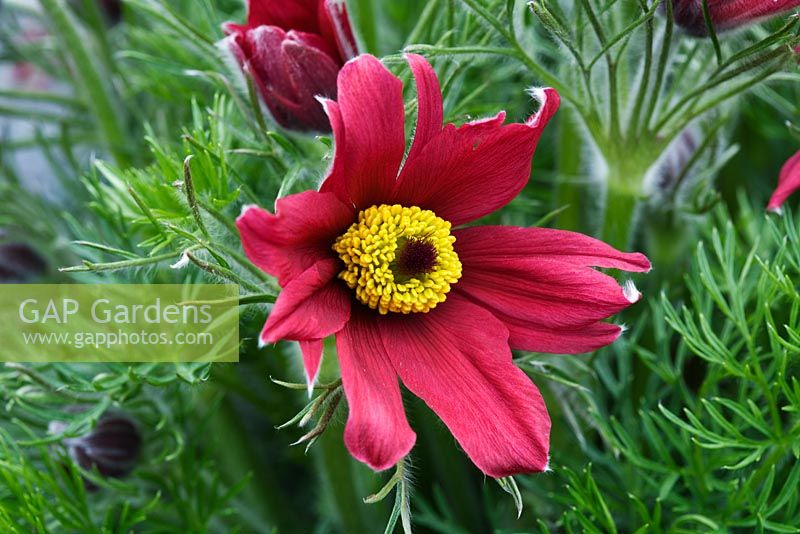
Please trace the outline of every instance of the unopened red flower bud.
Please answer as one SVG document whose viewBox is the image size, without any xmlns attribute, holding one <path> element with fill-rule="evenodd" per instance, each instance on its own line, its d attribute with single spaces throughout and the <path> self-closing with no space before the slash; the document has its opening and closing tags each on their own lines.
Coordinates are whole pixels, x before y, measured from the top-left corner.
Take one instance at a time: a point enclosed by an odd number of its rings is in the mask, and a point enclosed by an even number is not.
<svg viewBox="0 0 800 534">
<path fill-rule="evenodd" d="M 129 474 L 135 466 L 140 455 L 142 444 L 142 437 L 137 425 L 130 417 L 124 414 L 106 412 L 99 420 L 96 427 L 89 433 L 81 437 L 64 439 L 62 443 L 67 447 L 70 457 L 83 469 L 90 471 L 96 468 L 98 473 L 103 477 L 116 478 L 121 478 Z M 59 421 L 52 421 L 49 426 L 49 433 L 54 434 L 63 432 L 67 425 Z M 88 481 L 84 481 L 88 490 L 98 489 Z"/>
<path fill-rule="evenodd" d="M 47 267 L 45 260 L 33 248 L 26 244 L 17 242 L 13 242 L 0 245 L 0 283 L 9 283 L 24 282 L 41 276 L 45 271 Z"/>
<path fill-rule="evenodd" d="M 800 0 L 707 0 L 710 18 L 716 32 L 735 28 L 783 13 L 800 6 Z M 708 36 L 708 27 L 704 16 L 703 7 L 704 0 L 672 0 L 675 22 L 693 36 Z"/>
<path fill-rule="evenodd" d="M 96 3 L 109 26 L 115 25 L 121 21 L 122 17 L 122 4 L 121 0 L 95 0 Z M 85 5 L 79 0 L 71 0 L 70 5 L 80 14 L 84 13 Z"/>
<path fill-rule="evenodd" d="M 692 170 L 687 167 L 695 156 L 700 143 L 698 130 L 694 127 L 689 127 L 682 132 L 668 147 L 656 163 L 648 172 L 645 183 L 645 189 L 648 194 L 660 197 L 671 192 L 690 176 Z"/>
<path fill-rule="evenodd" d="M 122 12 L 122 6 L 120 0 L 99 0 L 101 8 L 105 14 L 112 23 L 116 23 L 121 20 Z"/>
<path fill-rule="evenodd" d="M 228 36 L 224 44 L 233 54 L 238 64 L 254 82 L 275 121 L 285 128 L 303 131 L 331 131 L 329 121 L 317 97 L 335 98 L 337 94 L 337 75 L 344 63 L 358 53 L 343 0 L 248 0 L 248 20 L 245 26 L 227 22 L 223 27 Z"/>
</svg>

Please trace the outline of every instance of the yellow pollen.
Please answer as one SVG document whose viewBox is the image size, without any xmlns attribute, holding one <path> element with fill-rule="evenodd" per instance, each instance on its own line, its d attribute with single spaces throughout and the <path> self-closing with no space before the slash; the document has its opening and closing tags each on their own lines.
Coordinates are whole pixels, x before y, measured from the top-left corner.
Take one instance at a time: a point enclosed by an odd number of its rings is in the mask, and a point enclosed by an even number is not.
<svg viewBox="0 0 800 534">
<path fill-rule="evenodd" d="M 445 300 L 450 288 L 461 278 L 462 266 L 453 247 L 456 238 L 450 234 L 450 223 L 436 216 L 432 211 L 398 205 L 379 205 L 360 211 L 357 221 L 332 246 L 347 267 L 339 275 L 355 293 L 359 301 L 383 314 L 390 312 L 408 313 L 427 312 Z"/>
</svg>

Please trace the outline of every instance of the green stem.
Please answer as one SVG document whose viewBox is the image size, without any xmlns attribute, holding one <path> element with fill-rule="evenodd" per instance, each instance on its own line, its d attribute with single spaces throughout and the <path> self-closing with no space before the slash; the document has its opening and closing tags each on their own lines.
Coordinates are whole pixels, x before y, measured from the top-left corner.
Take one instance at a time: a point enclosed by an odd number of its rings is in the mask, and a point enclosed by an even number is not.
<svg viewBox="0 0 800 534">
<path fill-rule="evenodd" d="M 83 265 L 77 266 L 60 268 L 59 272 L 83 272 L 110 271 L 151 265 L 170 260 L 174 261 L 180 255 L 174 252 L 171 252 L 155 256 L 107 263 L 95 263 L 84 260 Z M 186 250 L 193 250 L 199 247 L 194 247 Z"/>
<path fill-rule="evenodd" d="M 475 469 L 453 442 L 446 429 L 431 411 L 420 400 L 414 400 L 409 404 L 410 416 L 414 421 L 418 439 L 415 455 L 418 461 L 419 475 L 418 488 L 440 486 L 447 502 L 453 511 L 452 521 L 469 532 L 491 532 L 490 525 L 481 501 L 481 480 L 475 478 Z"/>
<path fill-rule="evenodd" d="M 589 226 L 592 216 L 586 212 L 587 205 L 584 201 L 586 190 L 586 182 L 580 179 L 583 175 L 581 165 L 582 155 L 582 148 L 579 143 L 575 143 L 575 139 L 580 139 L 582 134 L 580 128 L 570 115 L 574 113 L 573 108 L 566 108 L 560 112 L 564 114 L 558 124 L 558 173 L 559 179 L 555 187 L 555 209 L 563 209 L 558 216 L 558 228 L 567 230 L 591 233 Z"/>
<path fill-rule="evenodd" d="M 660 96 L 664 89 L 663 85 L 668 65 L 670 61 L 674 24 L 673 19 L 673 0 L 666 0 L 665 4 L 666 8 L 666 23 L 659 58 L 655 82 L 652 88 L 644 120 L 642 131 L 646 130 L 651 122 Z"/>
<path fill-rule="evenodd" d="M 675 210 L 663 211 L 657 210 L 652 213 L 647 213 L 646 220 L 641 224 L 644 240 L 644 246 L 648 256 L 652 263 L 657 266 L 663 280 L 676 284 L 680 284 L 688 267 L 687 262 L 691 255 L 690 251 L 697 243 L 697 228 L 686 223 Z"/>
<path fill-rule="evenodd" d="M 612 139 L 620 139 L 619 107 L 618 104 L 619 100 L 617 82 L 617 66 L 613 59 L 612 55 L 609 50 L 605 55 L 607 67 L 608 83 L 609 93 L 608 97 L 610 128 L 609 132 Z M 601 48 L 605 49 L 608 42 L 601 24 L 588 0 L 581 0 L 584 6 L 584 8 Z"/>
<path fill-rule="evenodd" d="M 356 0 L 352 3 L 353 9 L 351 19 L 354 23 L 354 28 L 358 28 L 364 49 L 362 51 L 369 52 L 381 55 L 379 44 L 380 40 L 375 29 L 378 27 L 375 7 L 372 0 Z"/>
<path fill-rule="evenodd" d="M 641 112 L 650 83 L 653 59 L 654 31 L 653 19 L 649 19 L 646 23 L 646 29 L 645 54 L 644 63 L 642 67 L 641 77 L 636 94 L 636 99 L 631 117 L 627 135 L 640 131 L 640 122 Z M 640 0 L 641 9 L 646 12 L 648 7 L 643 0 Z"/>
<path fill-rule="evenodd" d="M 690 111 L 682 115 L 676 127 L 666 134 L 662 136 L 665 139 L 673 139 L 695 119 L 726 101 L 748 90 L 778 72 L 778 67 L 766 69 L 756 76 L 743 82 L 702 105 L 698 108 L 694 108 Z"/>
<path fill-rule="evenodd" d="M 118 111 L 119 106 L 110 81 L 110 75 L 103 67 L 102 63 L 95 60 L 96 56 L 85 36 L 80 30 L 78 22 L 61 0 L 41 0 L 42 6 L 66 50 L 70 53 L 76 82 L 83 97 L 93 113 L 102 137 L 105 141 L 108 149 L 118 166 L 125 167 L 131 163 L 130 155 L 124 150 L 128 144 L 125 129 Z"/>
<path fill-rule="evenodd" d="M 108 38 L 107 29 L 108 22 L 101 11 L 100 3 L 95 0 L 82 0 L 81 6 L 85 17 L 93 32 L 97 41 L 100 54 L 106 69 L 110 72 L 113 70 L 114 64 L 112 49 Z"/>
<path fill-rule="evenodd" d="M 81 111 L 86 111 L 85 105 L 81 102 L 72 97 L 45 92 L 13 90 L 9 89 L 7 90 L 0 90 L 0 98 L 37 102 L 42 102 L 49 104 L 67 107 L 74 110 Z"/>
<path fill-rule="evenodd" d="M 385 512 L 385 506 L 365 505 L 362 498 L 370 493 L 354 471 L 353 461 L 344 447 L 342 432 L 329 428 L 317 441 L 311 449 L 315 457 L 317 470 L 322 480 L 322 485 L 331 507 L 342 532 L 371 532 L 375 530 L 370 528 L 379 523 L 378 519 L 372 517 L 375 512 Z"/>
<path fill-rule="evenodd" d="M 714 27 L 708 3 L 708 0 L 703 0 L 702 5 L 702 10 L 704 19 L 708 32 L 708 34 L 713 44 L 718 65 L 723 64 L 723 57 L 719 41 Z"/>
<path fill-rule="evenodd" d="M 604 241 L 617 249 L 625 251 L 631 247 L 634 235 L 633 231 L 636 225 L 637 209 L 640 197 L 639 189 L 641 180 L 622 181 L 616 176 L 610 173 L 608 178 L 607 194 L 603 227 L 601 236 Z"/>
<path fill-rule="evenodd" d="M 196 255 L 191 252 L 184 252 L 191 262 L 201 269 L 213 275 L 227 280 L 237 285 L 243 286 L 252 293 L 262 293 L 262 288 L 240 277 L 232 271 L 220 265 L 210 263 L 199 259 Z"/>
<path fill-rule="evenodd" d="M 280 530 L 296 528 L 298 521 L 291 512 L 291 508 L 286 501 L 285 492 L 274 469 L 276 464 L 263 454 L 258 446 L 253 445 L 256 441 L 248 432 L 242 422 L 243 418 L 230 400 L 226 398 L 220 410 L 211 421 L 212 428 L 217 435 L 224 436 L 225 451 L 216 458 L 221 467 L 220 471 L 228 484 L 234 484 L 250 472 L 253 476 L 240 496 L 240 500 L 246 504 L 247 516 L 254 519 L 253 523 L 261 522 L 261 526 L 268 530 L 270 526 Z M 271 523 L 264 525 L 265 520 Z"/>
<path fill-rule="evenodd" d="M 742 488 L 744 490 L 747 488 L 756 488 L 760 487 L 764 479 L 768 475 L 770 470 L 780 462 L 787 454 L 789 446 L 785 442 L 781 441 L 772 446 L 770 454 L 761 461 L 761 465 L 751 476 L 747 485 Z M 752 498 L 751 494 L 745 491 L 739 491 L 731 501 L 730 510 L 737 510 L 743 501 Z"/>
<path fill-rule="evenodd" d="M 571 34 L 567 29 L 568 25 L 561 20 L 542 3 L 534 2 L 530 4 L 532 9 L 539 19 L 548 29 L 569 51 L 576 62 L 581 73 L 585 93 L 588 98 L 588 105 L 587 112 L 591 114 L 595 123 L 601 122 L 599 116 L 591 78 L 591 65 L 587 67 L 582 54 L 579 43 L 573 41 Z"/>
<path fill-rule="evenodd" d="M 427 4 L 420 15 L 417 23 L 409 34 L 405 42 L 405 47 L 421 41 L 422 32 L 429 27 L 430 20 L 440 13 L 438 3 L 433 1 L 427 3 Z M 448 19 L 451 15 L 453 10 L 451 4 L 453 0 L 448 1 Z M 454 23 L 453 25 L 447 27 L 455 27 Z"/>
</svg>

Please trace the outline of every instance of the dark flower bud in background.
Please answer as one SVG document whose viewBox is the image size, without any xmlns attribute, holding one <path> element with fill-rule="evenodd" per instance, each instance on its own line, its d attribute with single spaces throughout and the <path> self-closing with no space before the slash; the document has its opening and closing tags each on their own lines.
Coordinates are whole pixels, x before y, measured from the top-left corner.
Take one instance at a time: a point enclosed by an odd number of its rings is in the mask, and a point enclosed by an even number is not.
<svg viewBox="0 0 800 534">
<path fill-rule="evenodd" d="M 105 18 L 109 26 L 113 26 L 119 23 L 122 18 L 122 4 L 121 0 L 93 0 L 100 9 L 100 11 Z M 86 9 L 85 0 L 71 0 L 70 4 L 78 14 L 84 14 Z"/>
<path fill-rule="evenodd" d="M 800 6 L 800 0 L 707 0 L 710 17 L 715 31 L 722 31 L 735 28 L 783 13 Z M 685 29 L 689 34 L 700 37 L 708 35 L 708 29 L 703 11 L 703 0 L 673 0 L 674 19 L 677 24 Z"/>
<path fill-rule="evenodd" d="M 39 253 L 27 244 L 15 242 L 0 245 L 0 283 L 17 283 L 26 282 L 39 277 L 43 275 L 47 268 L 46 262 Z"/>
<path fill-rule="evenodd" d="M 122 6 L 120 0 L 99 0 L 99 3 L 104 13 L 112 24 L 120 22 L 122 14 Z"/>
<path fill-rule="evenodd" d="M 245 25 L 227 23 L 222 27 L 228 36 L 223 43 L 246 74 L 252 78 L 271 114 L 277 123 L 286 128 L 295 130 L 329 132 L 331 127 L 317 96 L 335 99 L 337 95 L 337 75 L 344 63 L 357 54 L 357 48 L 343 0 L 248 0 L 248 19 Z"/>
<path fill-rule="evenodd" d="M 694 127 L 689 127 L 682 132 L 668 147 L 657 162 L 649 170 L 645 178 L 644 190 L 647 196 L 659 199 L 672 193 L 684 183 L 691 178 L 692 170 L 689 165 L 694 157 L 700 143 L 700 132 Z"/>
<path fill-rule="evenodd" d="M 101 416 L 95 428 L 86 435 L 75 438 L 65 438 L 62 442 L 67 449 L 70 456 L 83 470 L 91 471 L 96 468 L 101 476 L 111 478 L 121 478 L 129 474 L 135 467 L 141 452 L 142 442 L 141 434 L 136 423 L 126 414 L 108 412 Z M 66 422 L 54 421 L 49 424 L 48 433 L 57 434 L 63 432 L 67 426 Z M 85 481 L 87 489 L 94 490 L 98 489 L 91 482 Z"/>
</svg>

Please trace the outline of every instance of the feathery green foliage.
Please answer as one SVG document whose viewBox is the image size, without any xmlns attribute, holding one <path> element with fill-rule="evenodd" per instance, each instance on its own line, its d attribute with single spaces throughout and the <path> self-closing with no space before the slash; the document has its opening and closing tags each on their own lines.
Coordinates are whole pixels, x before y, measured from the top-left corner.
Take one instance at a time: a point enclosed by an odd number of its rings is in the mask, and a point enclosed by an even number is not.
<svg viewBox="0 0 800 534">
<path fill-rule="evenodd" d="M 643 248 L 656 261 L 653 273 L 635 278 L 646 297 L 623 318 L 631 327 L 615 345 L 588 356 L 516 354 L 515 359 L 543 391 L 553 420 L 551 472 L 491 482 L 476 470 L 433 414 L 416 398 L 406 403 L 419 443 L 393 473 L 376 474 L 348 456 L 341 439 L 346 413 L 333 345 L 326 344 L 319 388 L 306 400 L 297 347 L 289 343 L 258 349 L 256 338 L 279 285 L 244 257 L 234 222 L 243 204 L 272 207 L 276 198 L 317 186 L 330 162 L 332 139 L 285 133 L 271 123 L 254 89 L 222 59 L 220 22 L 244 19 L 244 3 L 232 0 L 127 0 L 123 24 L 107 29 L 62 0 L 45 0 L 46 13 L 12 1 L 0 6 L 0 63 L 27 61 L 60 83 L 64 90 L 0 91 L 0 116 L 32 124 L 31 136 L 0 141 L 0 226 L 13 238 L 32 243 L 53 267 L 47 279 L 54 282 L 237 283 L 242 289 L 242 362 L 236 365 L 7 365 L 0 370 L 4 407 L 0 414 L 0 529 L 11 532 L 395 532 L 799 532 L 800 383 L 797 378 L 800 353 L 800 229 L 789 208 L 784 218 L 764 217 L 760 207 L 779 167 L 800 141 L 798 71 L 790 49 L 798 44 L 798 17 L 707 40 L 687 39 L 652 0 L 532 0 L 348 1 L 358 39 L 406 82 L 407 128 L 411 136 L 416 112 L 413 83 L 401 52 L 420 52 L 432 61 L 442 82 L 446 120 L 458 123 L 506 109 L 517 122 L 533 112 L 527 86 L 554 85 L 566 102 L 537 151 L 532 182 L 520 196 L 487 223 L 560 227 L 605 237 L 621 248 Z M 124 410 L 138 421 L 146 444 L 139 465 L 129 477 L 117 481 L 80 469 L 61 441 L 88 432 L 107 409 Z M 688 129 L 696 139 L 697 150 L 659 187 L 650 174 Z M 42 199 L 23 178 L 31 151 L 45 162 L 59 190 Z M 26 42 L 18 39 L 26 16 L 50 28 L 47 37 Z M 63 435 L 48 434 L 50 421 L 67 422 Z M 87 492 L 84 478 L 100 488 Z"/>
</svg>

